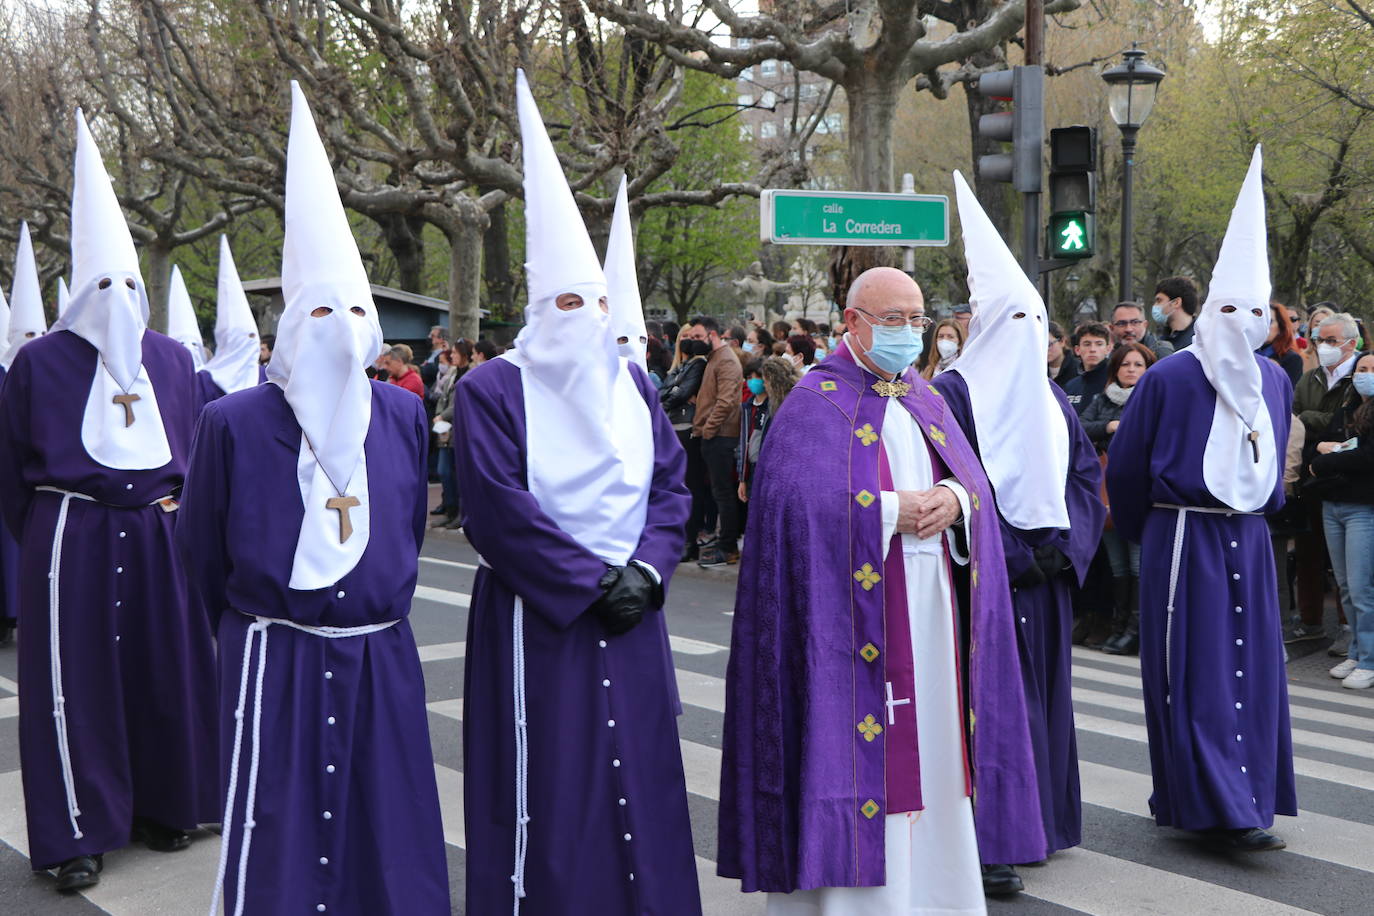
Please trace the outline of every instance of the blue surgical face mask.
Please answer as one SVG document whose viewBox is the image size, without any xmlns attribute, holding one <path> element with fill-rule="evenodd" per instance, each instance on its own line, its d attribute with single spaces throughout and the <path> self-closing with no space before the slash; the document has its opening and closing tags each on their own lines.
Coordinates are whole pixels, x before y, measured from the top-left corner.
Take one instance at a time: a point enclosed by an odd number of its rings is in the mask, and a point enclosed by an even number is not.
<svg viewBox="0 0 1374 916">
<path fill-rule="evenodd" d="M 890 327 L 869 322 L 872 332 L 872 344 L 868 351 L 868 355 L 875 365 L 886 372 L 896 375 L 902 374 L 922 355 L 924 343 L 921 335 L 906 323 L 899 327 Z"/>
<path fill-rule="evenodd" d="M 836 347 L 836 338 L 832 335 L 827 338 L 827 349 L 833 352 Z"/>
<path fill-rule="evenodd" d="M 1374 372 L 1358 372 L 1352 375 L 1352 383 L 1356 391 L 1363 397 L 1374 397 Z"/>
<path fill-rule="evenodd" d="M 760 378 L 750 378 L 747 382 L 749 389 L 754 396 L 762 396 L 765 392 L 765 386 L 764 381 Z"/>
<path fill-rule="evenodd" d="M 741 343 L 741 346 L 743 351 L 747 353 L 753 353 L 756 349 L 756 344 L 748 342 Z"/>
<path fill-rule="evenodd" d="M 1151 312 L 1154 322 L 1158 325 L 1163 325 L 1167 320 L 1167 316 L 1163 310 L 1159 305 L 1154 305 Z"/>
</svg>

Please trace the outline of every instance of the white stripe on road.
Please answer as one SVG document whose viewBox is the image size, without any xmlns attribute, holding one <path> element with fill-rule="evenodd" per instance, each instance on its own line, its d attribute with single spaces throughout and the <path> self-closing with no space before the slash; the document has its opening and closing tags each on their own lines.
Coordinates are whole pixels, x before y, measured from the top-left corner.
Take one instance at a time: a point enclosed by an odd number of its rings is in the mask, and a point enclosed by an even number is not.
<svg viewBox="0 0 1374 916">
<path fill-rule="evenodd" d="M 478 565 L 431 557 L 421 556 L 419 561 L 436 565 L 473 571 L 478 569 Z"/>
<path fill-rule="evenodd" d="M 1287 843 L 1290 852 L 1363 871 L 1374 872 L 1374 827 L 1300 809 L 1296 817 L 1282 817 L 1273 828 Z M 1147 818 L 1154 819 L 1147 802 L 1154 788 L 1150 776 L 1086 761 L 1079 762 L 1083 802 Z"/>
<path fill-rule="evenodd" d="M 422 662 L 456 659 L 465 657 L 465 642 L 456 642 L 433 644 L 418 647 L 419 657 Z"/>
<path fill-rule="evenodd" d="M 717 644 L 680 636 L 670 635 L 669 639 L 672 650 L 687 655 L 697 656 L 708 655 L 729 651 L 728 647 Z"/>
<path fill-rule="evenodd" d="M 1290 716 L 1295 724 L 1331 725 L 1369 733 L 1374 737 L 1374 716 L 1363 717 L 1316 708 L 1299 703 L 1290 703 Z M 1078 686 L 1072 690 L 1075 708 L 1080 704 L 1089 704 L 1139 715 L 1144 715 L 1143 701 L 1139 695 L 1125 696 L 1097 691 Z"/>
<path fill-rule="evenodd" d="M 415 590 L 415 598 L 463 608 L 469 607 L 471 598 L 470 594 L 444 589 L 420 585 Z"/>
<path fill-rule="evenodd" d="M 1055 854 L 1046 867 L 1023 871 L 1027 887 L 1035 897 L 1085 913 L 1140 914 L 1188 914 L 1192 916 L 1302 916 L 1311 912 L 1265 898 L 1084 849 L 1074 848 Z"/>
</svg>

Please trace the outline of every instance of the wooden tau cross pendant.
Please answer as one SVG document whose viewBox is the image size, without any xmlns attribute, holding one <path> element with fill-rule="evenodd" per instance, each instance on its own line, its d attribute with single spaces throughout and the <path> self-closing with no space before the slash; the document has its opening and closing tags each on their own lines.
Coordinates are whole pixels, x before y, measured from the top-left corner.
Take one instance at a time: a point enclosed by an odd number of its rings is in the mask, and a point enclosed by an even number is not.
<svg viewBox="0 0 1374 916">
<path fill-rule="evenodd" d="M 350 496 L 340 496 L 327 499 L 325 506 L 329 510 L 335 510 L 339 511 L 340 544 L 346 543 L 353 532 L 349 511 L 352 508 L 360 506 L 360 499 Z"/>
<path fill-rule="evenodd" d="M 123 406 L 125 411 L 125 427 L 127 428 L 133 424 L 135 418 L 132 406 L 133 403 L 141 400 L 140 396 L 136 394 L 119 394 L 112 397 L 112 403 Z"/>
<path fill-rule="evenodd" d="M 1252 447 L 1253 459 L 1254 463 L 1259 463 L 1260 459 L 1258 444 L 1260 433 L 1256 430 L 1251 430 L 1247 437 Z"/>
</svg>

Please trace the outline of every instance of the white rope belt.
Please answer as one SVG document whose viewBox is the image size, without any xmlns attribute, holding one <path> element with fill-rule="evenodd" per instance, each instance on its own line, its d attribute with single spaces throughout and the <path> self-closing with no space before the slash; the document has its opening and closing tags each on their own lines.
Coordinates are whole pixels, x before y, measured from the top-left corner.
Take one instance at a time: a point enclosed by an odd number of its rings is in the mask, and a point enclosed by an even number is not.
<svg viewBox="0 0 1374 916">
<path fill-rule="evenodd" d="M 1257 512 L 1245 512 L 1227 508 L 1186 506 L 1166 503 L 1153 503 L 1154 508 L 1176 511 L 1177 517 L 1172 546 L 1171 563 L 1168 591 L 1166 625 L 1165 660 L 1166 703 L 1171 703 L 1171 664 L 1173 619 L 1174 615 L 1177 585 L 1180 572 L 1186 526 L 1186 521 L 1188 513 L 1197 513 L 1230 516 L 1236 515 L 1247 516 L 1263 515 Z"/>
<path fill-rule="evenodd" d="M 60 597 L 63 545 L 70 501 L 76 499 L 91 502 L 100 502 L 88 495 L 51 486 L 38 486 L 35 491 L 55 493 L 62 497 L 58 512 L 50 554 L 49 583 L 48 592 L 50 635 L 50 672 L 53 716 L 67 807 L 74 839 L 80 839 L 84 836 L 77 821 L 81 814 L 76 795 L 65 709 L 60 634 Z M 170 495 L 151 504 L 166 507 L 165 502 L 171 500 Z"/>
<path fill-rule="evenodd" d="M 515 834 L 514 867 L 511 879 L 513 883 L 513 915 L 519 916 L 520 902 L 526 895 L 524 880 L 528 846 L 528 825 L 530 821 L 528 802 L 528 746 L 525 655 L 524 648 L 524 607 L 522 597 L 515 595 L 513 605 L 512 643 L 513 693 L 513 715 L 515 730 Z M 491 570 L 490 564 L 479 554 L 478 565 Z"/>
<path fill-rule="evenodd" d="M 252 651 L 256 634 L 261 633 L 253 701 L 252 745 L 236 889 L 234 916 L 243 916 L 247 871 L 252 832 L 256 825 L 254 819 L 256 791 L 260 759 L 260 735 L 268 630 L 271 625 L 280 625 L 322 638 L 337 639 L 368 635 L 385 630 L 397 624 L 399 620 L 353 627 L 310 626 L 283 619 L 244 614 L 254 618 L 247 631 L 241 667 L 240 686 L 235 714 L 235 729 L 225 813 L 222 823 L 220 856 L 209 915 L 217 916 L 224 882 L 226 878 L 232 828 L 232 815 L 236 798 Z"/>
</svg>

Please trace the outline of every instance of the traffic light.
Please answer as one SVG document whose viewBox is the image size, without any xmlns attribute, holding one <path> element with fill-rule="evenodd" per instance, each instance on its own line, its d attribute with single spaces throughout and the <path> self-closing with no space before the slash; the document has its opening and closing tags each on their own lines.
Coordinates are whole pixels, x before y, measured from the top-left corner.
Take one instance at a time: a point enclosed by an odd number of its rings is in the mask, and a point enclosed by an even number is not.
<svg viewBox="0 0 1374 916">
<path fill-rule="evenodd" d="M 977 133 L 984 138 L 1012 144 L 1012 152 L 979 156 L 978 173 L 980 178 L 1011 183 L 1018 192 L 1039 193 L 1042 189 L 1043 99 L 1044 72 L 1040 66 L 1018 66 L 1011 69 L 983 74 L 978 81 L 978 92 L 983 96 L 1011 102 L 1013 107 L 1008 111 L 984 115 L 979 118 Z"/>
<path fill-rule="evenodd" d="M 1050 132 L 1049 223 L 1046 238 L 1049 258 L 1086 258 L 1094 255 L 1097 140 L 1095 128 L 1083 126 L 1054 128 Z"/>
</svg>

